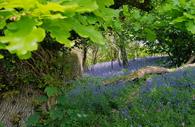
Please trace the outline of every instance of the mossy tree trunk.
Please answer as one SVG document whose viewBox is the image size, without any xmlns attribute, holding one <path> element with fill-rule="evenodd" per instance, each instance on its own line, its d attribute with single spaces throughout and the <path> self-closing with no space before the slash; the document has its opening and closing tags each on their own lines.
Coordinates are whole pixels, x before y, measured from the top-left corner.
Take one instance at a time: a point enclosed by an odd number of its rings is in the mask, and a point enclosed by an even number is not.
<svg viewBox="0 0 195 127">
<path fill-rule="evenodd" d="M 65 84 L 66 81 L 73 80 L 81 76 L 82 76 L 83 67 L 82 66 L 82 51 L 75 49 L 70 50 L 72 51 L 60 49 L 62 47 L 58 45 L 57 47 L 51 45 L 49 46 L 41 45 L 38 51 L 34 52 L 31 59 L 23 61 L 18 59 L 14 57 L 10 57 L 10 59 L 4 59 L 0 61 L 1 68 L 0 69 L 0 119 L 5 125 L 5 127 L 12 127 L 16 126 L 21 127 L 23 126 L 25 121 L 34 111 L 34 107 L 33 103 L 37 97 L 43 94 L 43 91 L 45 87 L 50 85 L 59 87 Z M 25 91 L 24 89 L 25 86 Z"/>
</svg>

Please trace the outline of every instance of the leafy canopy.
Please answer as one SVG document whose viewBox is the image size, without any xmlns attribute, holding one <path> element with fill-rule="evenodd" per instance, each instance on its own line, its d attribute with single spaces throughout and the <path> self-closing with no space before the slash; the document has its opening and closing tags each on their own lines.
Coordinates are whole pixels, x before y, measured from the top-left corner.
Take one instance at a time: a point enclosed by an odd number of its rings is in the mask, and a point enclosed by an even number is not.
<svg viewBox="0 0 195 127">
<path fill-rule="evenodd" d="M 66 47 L 70 47 L 75 44 L 69 39 L 71 35 L 69 31 L 74 31 L 82 37 L 91 39 L 94 42 L 100 44 L 104 44 L 105 41 L 100 31 L 99 32 L 99 27 L 107 28 L 105 27 L 110 26 L 113 18 L 118 16 L 119 11 L 108 8 L 115 2 L 112 0 L 24 0 L 0 0 L 0 30 L 3 34 L 0 35 L 0 49 L 7 50 L 11 53 L 16 54 L 21 58 L 25 59 L 31 57 L 31 52 L 37 50 L 38 46 L 38 42 L 43 41 L 47 33 L 58 42 L 65 45 Z M 4 58 L 1 54 L 0 58 Z"/>
<path fill-rule="evenodd" d="M 143 40 L 146 45 L 149 46 L 149 50 L 154 53 L 167 53 L 171 58 L 173 63 L 179 65 L 188 61 L 193 54 L 194 56 L 195 46 L 195 37 L 195 1 L 193 0 L 152 0 L 151 4 L 153 8 L 149 11 L 145 11 L 137 8 L 130 8 L 127 6 L 123 6 L 123 13 L 124 17 L 123 28 L 127 35 L 131 35 L 129 38 L 136 40 Z"/>
</svg>

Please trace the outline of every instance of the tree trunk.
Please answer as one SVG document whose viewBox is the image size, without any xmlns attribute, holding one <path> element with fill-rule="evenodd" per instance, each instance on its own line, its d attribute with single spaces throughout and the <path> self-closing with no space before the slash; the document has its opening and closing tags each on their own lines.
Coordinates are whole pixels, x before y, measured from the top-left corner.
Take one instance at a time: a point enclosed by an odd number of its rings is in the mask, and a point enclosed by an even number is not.
<svg viewBox="0 0 195 127">
<path fill-rule="evenodd" d="M 82 64 L 84 71 L 87 70 L 87 64 L 86 66 L 87 62 L 86 64 L 87 60 L 87 56 L 88 48 L 89 47 L 85 46 L 83 48 L 83 58 L 82 62 L 83 60 Z"/>
<path fill-rule="evenodd" d="M 123 36 L 125 36 L 121 33 L 118 33 L 119 37 L 119 41 L 118 46 L 119 48 L 122 61 L 122 63 L 123 67 L 127 67 L 128 65 L 128 59 L 126 49 L 125 40 Z"/>
<path fill-rule="evenodd" d="M 34 109 L 34 105 L 35 99 L 36 99 L 38 98 L 36 97 L 41 95 L 41 92 L 37 90 L 35 90 L 29 87 L 30 88 L 21 88 L 20 92 L 13 95 L 9 98 L 1 98 L 0 105 L 0 122 L 2 122 L 5 127 L 21 127 L 25 126 L 25 122 L 32 113 L 33 115 Z M 4 93 L 4 95 L 11 93 L 11 91 L 8 93 Z"/>
<path fill-rule="evenodd" d="M 93 64 L 96 64 L 97 62 L 97 57 L 99 49 L 98 47 L 94 46 L 92 53 L 93 55 Z"/>
<path fill-rule="evenodd" d="M 192 56 L 191 56 L 189 60 L 188 60 L 186 64 L 190 64 L 194 62 L 195 60 L 195 55 L 194 55 Z"/>
<path fill-rule="evenodd" d="M 128 65 L 128 60 L 126 50 L 125 45 L 121 44 L 119 48 L 120 48 L 122 61 L 123 67 L 127 67 Z"/>
</svg>

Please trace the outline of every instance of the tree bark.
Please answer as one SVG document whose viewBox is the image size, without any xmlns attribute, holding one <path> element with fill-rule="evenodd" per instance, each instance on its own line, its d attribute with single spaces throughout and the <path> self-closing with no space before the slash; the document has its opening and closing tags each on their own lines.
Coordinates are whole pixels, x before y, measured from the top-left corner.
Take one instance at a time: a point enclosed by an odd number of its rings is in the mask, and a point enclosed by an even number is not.
<svg viewBox="0 0 195 127">
<path fill-rule="evenodd" d="M 119 48 L 120 48 L 122 61 L 123 67 L 127 67 L 128 65 L 128 60 L 125 46 L 122 44 L 121 44 Z"/>
<path fill-rule="evenodd" d="M 125 40 L 123 36 L 125 36 L 121 33 L 118 33 L 119 37 L 118 46 L 119 48 L 122 61 L 122 63 L 123 67 L 127 67 L 128 65 L 128 59 L 126 49 Z"/>
<path fill-rule="evenodd" d="M 88 48 L 87 46 L 83 46 L 83 57 L 82 64 L 84 71 L 87 70 L 87 64 L 86 66 L 87 62 L 86 64 L 87 60 L 87 56 Z"/>
<path fill-rule="evenodd" d="M 93 55 L 93 64 L 96 64 L 97 62 L 97 57 L 99 49 L 96 45 L 95 47 L 94 45 L 92 53 Z"/>
<path fill-rule="evenodd" d="M 16 94 L 9 98 L 1 98 L 0 105 L 0 120 L 3 124 L 6 127 L 21 127 L 25 126 L 25 122 L 32 113 L 33 115 L 34 109 L 34 102 L 36 98 L 37 100 L 37 96 L 40 96 L 41 94 L 42 93 L 38 90 L 34 90 L 33 88 L 27 87 L 29 88 L 25 87 L 27 88 L 21 88 L 20 92 Z M 7 94 L 9 94 L 8 92 Z"/>
<path fill-rule="evenodd" d="M 194 62 L 195 60 L 195 55 L 194 55 L 191 57 L 190 58 L 187 62 L 186 64 L 190 64 Z"/>
</svg>

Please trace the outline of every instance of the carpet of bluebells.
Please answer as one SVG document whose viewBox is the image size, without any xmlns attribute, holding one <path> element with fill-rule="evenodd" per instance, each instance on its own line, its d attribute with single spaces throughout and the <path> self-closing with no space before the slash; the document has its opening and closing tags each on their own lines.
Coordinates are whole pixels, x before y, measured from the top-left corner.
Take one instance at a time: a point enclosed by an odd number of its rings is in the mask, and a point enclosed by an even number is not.
<svg viewBox="0 0 195 127">
<path fill-rule="evenodd" d="M 85 72 L 86 78 L 87 82 L 81 81 L 77 81 L 77 87 L 70 92 L 70 95 L 78 95 L 82 93 L 90 92 L 95 95 L 108 94 L 110 94 L 110 96 L 115 97 L 119 95 L 122 90 L 126 88 L 126 86 L 134 84 L 133 83 L 132 81 L 131 83 L 129 82 L 127 83 L 119 82 L 112 84 L 106 85 L 106 86 L 101 84 L 101 80 L 107 78 L 112 78 L 116 76 L 126 75 L 144 67 L 149 66 L 167 66 L 167 64 L 165 64 L 167 61 L 167 57 L 163 56 L 161 57 L 153 57 L 139 58 L 131 60 L 129 60 L 129 66 L 124 69 L 123 67 L 119 65 L 118 61 L 111 62 L 106 62 L 97 64 L 90 67 L 88 71 Z M 87 77 L 91 76 L 88 79 Z"/>
<path fill-rule="evenodd" d="M 146 87 L 143 87 L 143 91 L 141 92 L 147 92 L 153 90 L 151 89 L 155 87 L 170 86 L 180 88 L 185 87 L 183 88 L 187 87 L 193 89 L 195 89 L 195 67 L 189 67 L 187 68 L 186 68 L 179 70 L 175 72 L 165 74 L 153 77 L 152 78 L 147 80 L 146 85 Z"/>
<path fill-rule="evenodd" d="M 134 81 L 124 82 L 116 82 L 112 84 L 102 85 L 102 80 L 111 78 L 122 75 L 128 74 L 146 66 L 167 66 L 169 62 L 167 57 L 148 57 L 131 60 L 129 62 L 129 66 L 125 70 L 115 62 L 111 66 L 111 62 L 102 63 L 93 66 L 86 72 L 84 77 L 78 80 L 71 82 L 71 89 L 65 89 L 63 94 L 57 97 L 58 103 L 50 110 L 48 116 L 43 112 L 44 124 L 40 123 L 32 123 L 29 124 L 37 127 L 54 127 L 52 126 L 61 127 L 195 127 L 195 67 L 189 67 L 173 72 L 160 75 L 150 75 Z M 31 117 L 30 121 L 36 118 Z"/>
<path fill-rule="evenodd" d="M 134 59 L 129 61 L 129 66 L 124 69 L 117 61 L 101 63 L 91 66 L 87 72 L 86 70 L 86 75 L 91 76 L 103 78 L 108 78 L 121 75 L 125 75 L 147 66 L 160 66 L 164 67 L 168 66 L 168 58 L 163 56 L 164 57 L 152 57 L 140 58 Z M 195 67 L 189 67 L 187 68 L 181 69 L 175 72 L 170 73 L 161 75 L 155 76 L 151 78 L 146 81 L 146 86 L 142 86 L 142 92 L 146 92 L 151 90 L 154 87 L 167 86 L 186 87 L 195 88 Z M 105 86 L 97 86 L 98 83 L 94 83 L 90 81 L 89 82 L 85 82 L 85 86 L 84 89 L 88 91 L 89 90 L 91 90 L 95 95 L 97 94 L 101 94 L 110 92 L 114 95 L 115 95 L 125 87 L 126 87 L 126 83 L 120 82 L 116 84 L 112 84 Z M 78 93 L 83 85 L 79 84 L 80 87 L 78 87 L 74 90 L 75 94 Z M 133 82 L 127 84 L 129 84 L 129 85 L 133 84 Z M 100 81 L 99 84 L 101 84 Z"/>
<path fill-rule="evenodd" d="M 134 72 L 135 71 L 143 67 L 150 66 L 168 66 L 168 64 L 164 62 L 166 62 L 168 58 L 165 56 L 157 57 L 159 56 L 155 56 L 151 57 L 139 58 L 132 59 L 134 60 L 129 60 L 128 65 L 125 69 L 121 66 L 120 65 L 118 61 L 109 62 L 99 63 L 90 67 L 86 73 L 86 75 L 95 76 L 105 78 L 107 78 L 115 76 L 123 75 Z"/>
<path fill-rule="evenodd" d="M 71 106 L 78 106 L 83 108 L 81 109 L 88 109 L 92 110 L 96 112 L 107 113 L 113 108 L 118 110 L 123 122 L 122 121 L 121 127 L 126 126 L 139 127 L 152 126 L 150 127 L 163 126 L 172 126 L 174 127 L 190 125 L 195 126 L 195 98 L 191 97 L 194 96 L 195 82 L 195 68 L 191 67 L 186 68 L 173 72 L 165 74 L 152 76 L 144 80 L 140 78 L 140 81 L 118 82 L 113 84 L 105 85 L 107 86 L 101 84 L 102 79 L 107 78 L 128 74 L 137 70 L 143 67 L 150 66 L 169 66 L 163 63 L 169 63 L 167 57 L 147 57 L 145 58 L 139 58 L 129 61 L 129 66 L 125 70 L 119 65 L 117 61 L 113 62 L 107 62 L 94 65 L 86 72 L 86 77 L 81 80 L 76 82 L 77 86 L 69 92 L 69 102 L 73 99 L 75 100 L 71 104 Z M 127 97 L 131 92 L 135 92 L 139 88 L 133 102 L 129 101 Z M 119 101 L 122 97 L 124 101 Z"/>
</svg>

